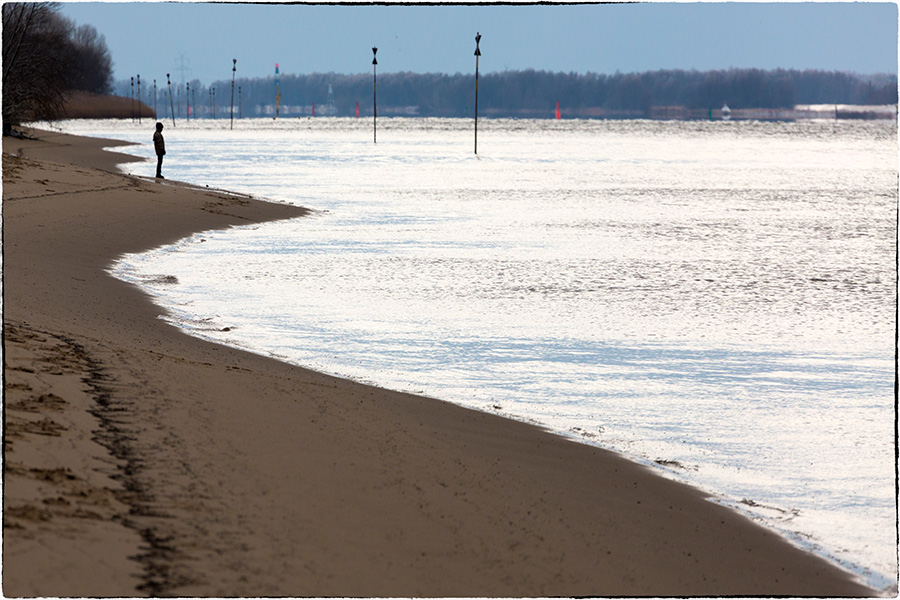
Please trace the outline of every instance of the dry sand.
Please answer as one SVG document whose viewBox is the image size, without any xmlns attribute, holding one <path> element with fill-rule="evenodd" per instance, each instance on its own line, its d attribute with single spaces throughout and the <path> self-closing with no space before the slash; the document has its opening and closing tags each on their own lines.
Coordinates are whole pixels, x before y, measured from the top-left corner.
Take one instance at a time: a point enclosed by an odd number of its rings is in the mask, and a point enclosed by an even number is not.
<svg viewBox="0 0 900 600">
<path fill-rule="evenodd" d="M 874 595 L 841 571 L 683 485 L 665 479 L 613 453 L 562 439 L 538 428 L 434 400 L 357 384 L 191 338 L 157 318 L 161 312 L 141 291 L 108 275 L 104 270 L 119 254 L 150 248 L 200 231 L 303 215 L 301 209 L 183 185 L 116 174 L 114 164 L 125 157 L 100 151 L 105 142 L 37 131 L 38 140 L 3 139 L 3 252 L 6 433 L 4 487 L 3 590 L 4 595 L 369 596 Z"/>
</svg>

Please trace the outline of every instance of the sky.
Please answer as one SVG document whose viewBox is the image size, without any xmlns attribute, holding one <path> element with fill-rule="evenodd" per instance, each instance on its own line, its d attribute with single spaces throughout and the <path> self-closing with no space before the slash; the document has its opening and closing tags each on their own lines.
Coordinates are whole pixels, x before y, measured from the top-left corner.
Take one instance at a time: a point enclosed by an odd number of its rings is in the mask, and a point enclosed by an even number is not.
<svg viewBox="0 0 900 600">
<path fill-rule="evenodd" d="M 894 2 L 740 2 L 672 2 L 622 4 L 537 5 L 419 4 L 370 5 L 248 4 L 152 1 L 148 2 L 63 2 L 60 12 L 80 25 L 91 24 L 104 36 L 113 59 L 114 79 L 121 80 L 140 74 L 145 81 L 163 81 L 169 72 L 173 83 L 198 79 L 204 84 L 231 79 L 235 58 L 238 78 L 272 76 L 277 62 L 283 75 L 325 72 L 348 74 L 372 72 L 372 47 L 377 47 L 378 73 L 412 72 L 449 74 L 475 72 L 475 34 L 481 33 L 479 66 L 481 73 L 530 69 L 564 72 L 612 74 L 668 69 L 791 68 L 849 71 L 865 74 L 898 72 L 898 7 Z"/>
</svg>

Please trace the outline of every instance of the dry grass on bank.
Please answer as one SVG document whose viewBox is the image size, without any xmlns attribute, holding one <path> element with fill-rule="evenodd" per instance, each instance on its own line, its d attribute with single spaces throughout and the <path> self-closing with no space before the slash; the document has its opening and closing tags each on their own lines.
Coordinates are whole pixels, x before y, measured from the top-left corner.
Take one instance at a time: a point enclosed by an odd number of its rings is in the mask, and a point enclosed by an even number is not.
<svg viewBox="0 0 900 600">
<path fill-rule="evenodd" d="M 136 117 L 152 119 L 156 118 L 154 110 L 146 104 L 127 97 L 107 95 L 101 95 L 85 92 L 75 92 L 68 97 L 65 104 L 65 117 L 75 119 L 132 118 Z"/>
</svg>

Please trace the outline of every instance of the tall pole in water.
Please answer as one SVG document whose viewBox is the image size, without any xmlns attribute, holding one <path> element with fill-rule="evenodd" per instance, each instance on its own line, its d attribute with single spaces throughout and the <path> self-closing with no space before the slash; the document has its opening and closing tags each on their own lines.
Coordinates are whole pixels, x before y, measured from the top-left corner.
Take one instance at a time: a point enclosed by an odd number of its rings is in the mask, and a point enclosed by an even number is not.
<svg viewBox="0 0 900 600">
<path fill-rule="evenodd" d="M 171 87 L 170 75 L 171 74 L 167 73 L 167 83 L 169 95 L 170 103 L 173 128 L 175 127 L 175 123 L 174 102 Z"/>
<path fill-rule="evenodd" d="M 478 90 L 479 68 L 479 59 L 481 55 L 479 45 L 481 37 L 480 33 L 477 32 L 475 37 L 476 45 L 476 49 L 474 54 L 476 58 L 475 94 L 475 131 L 474 151 L 477 156 L 477 133 L 478 111 Z"/>
<path fill-rule="evenodd" d="M 157 102 L 157 86 L 155 78 L 153 81 L 154 107 L 154 113 L 157 118 L 158 118 Z"/>
<path fill-rule="evenodd" d="M 239 111 L 239 118 L 242 119 L 242 86 L 238 86 Z"/>
<path fill-rule="evenodd" d="M 281 99 L 280 90 L 280 82 L 279 65 L 280 64 L 276 63 L 275 68 L 275 86 L 276 96 L 275 115 L 275 119 L 277 119 L 279 115 L 280 103 Z"/>
<path fill-rule="evenodd" d="M 186 91 L 185 95 L 186 99 L 186 119 L 190 121 L 191 113 L 191 105 L 190 86 L 189 81 L 186 85 Z"/>
<path fill-rule="evenodd" d="M 236 69 L 236 59 L 233 59 L 233 76 L 231 88 L 231 128 L 233 131 L 233 124 L 234 116 L 233 112 L 234 96 L 234 92 Z"/>
<path fill-rule="evenodd" d="M 131 113 L 132 121 L 134 121 L 135 114 L 134 93 L 134 78 L 132 75 L 131 80 Z"/>
<path fill-rule="evenodd" d="M 372 47 L 373 55 L 373 62 L 372 60 L 373 68 L 373 143 L 377 143 L 377 63 L 376 55 L 377 53 L 377 47 Z"/>
<path fill-rule="evenodd" d="M 137 78 L 137 97 L 138 101 L 137 105 L 138 115 L 138 119 L 139 125 L 141 122 L 141 111 L 142 113 L 141 104 L 141 91 L 140 80 L 140 76 L 138 73 Z"/>
</svg>

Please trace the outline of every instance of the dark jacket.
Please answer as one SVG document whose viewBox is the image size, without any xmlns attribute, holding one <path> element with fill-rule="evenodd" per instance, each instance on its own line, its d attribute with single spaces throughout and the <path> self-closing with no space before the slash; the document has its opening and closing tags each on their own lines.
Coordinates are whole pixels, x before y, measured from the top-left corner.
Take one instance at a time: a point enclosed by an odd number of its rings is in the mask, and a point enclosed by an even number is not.
<svg viewBox="0 0 900 600">
<path fill-rule="evenodd" d="M 165 147 L 164 139 L 162 134 L 160 131 L 156 131 L 153 135 L 153 140 L 156 154 L 161 156 L 166 154 Z"/>
</svg>

